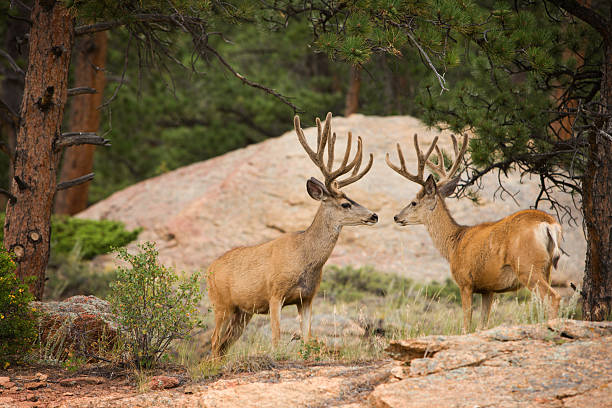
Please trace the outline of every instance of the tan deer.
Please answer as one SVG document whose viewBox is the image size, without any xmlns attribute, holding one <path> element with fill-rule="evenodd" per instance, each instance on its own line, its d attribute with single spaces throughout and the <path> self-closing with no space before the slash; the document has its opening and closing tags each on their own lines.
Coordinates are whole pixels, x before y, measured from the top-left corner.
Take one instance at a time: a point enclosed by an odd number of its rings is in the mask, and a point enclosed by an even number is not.
<svg viewBox="0 0 612 408">
<path fill-rule="evenodd" d="M 359 173 L 362 160 L 362 139 L 358 138 L 357 151 L 353 160 L 349 164 L 352 136 L 349 131 L 346 150 L 339 168 L 332 171 L 336 135 L 331 133 L 331 113 L 328 112 L 323 129 L 319 119 L 316 120 L 318 131 L 316 152 L 311 149 L 306 140 L 297 114 L 294 119 L 295 130 L 299 141 L 311 159 L 320 169 L 324 177 L 324 184 L 313 177 L 306 182 L 308 195 L 321 203 L 310 227 L 304 231 L 285 234 L 271 241 L 255 246 L 236 248 L 224 254 L 209 266 L 207 278 L 209 295 L 214 308 L 215 326 L 212 337 L 212 351 L 214 358 L 224 355 L 232 343 L 237 340 L 254 314 L 270 314 L 273 344 L 277 343 L 280 337 L 280 324 L 281 308 L 288 305 L 296 305 L 300 316 L 302 339 L 308 342 L 310 335 L 312 302 L 321 282 L 323 266 L 331 254 L 343 226 L 358 225 L 373 225 L 379 220 L 376 214 L 347 197 L 340 189 L 362 178 L 371 168 L 373 161 L 371 153 L 367 166 Z M 327 165 L 323 159 L 327 145 Z M 342 180 L 337 179 L 350 172 L 349 176 Z"/>
<path fill-rule="evenodd" d="M 416 197 L 393 219 L 400 225 L 424 224 L 436 248 L 449 261 L 452 276 L 460 289 L 463 313 L 463 333 L 467 332 L 471 322 L 473 293 L 482 294 L 481 328 L 486 327 L 495 293 L 512 291 L 524 286 L 534 293 L 550 299 L 553 317 L 558 314 L 560 296 L 549 284 L 551 269 L 556 267 L 561 254 L 559 243 L 561 239 L 561 226 L 551 215 L 538 210 L 523 210 L 510 215 L 498 221 L 482 223 L 474 226 L 459 225 L 452 217 L 445 203 L 445 198 L 452 194 L 460 177 L 455 177 L 465 153 L 468 139 L 466 134 L 460 149 L 454 134 L 452 138 L 454 149 L 454 160 L 448 172 L 444 163 L 444 157 L 437 145 L 437 136 L 424 155 L 419 148 L 418 138 L 415 133 L 414 144 L 417 155 L 417 175 L 412 175 L 407 171 L 405 162 L 399 143 L 397 147 L 400 164 L 399 168 L 391 162 L 387 152 L 386 161 L 389 167 L 406 178 L 422 186 Z M 437 183 L 431 173 L 425 181 L 423 176 L 425 165 L 440 177 Z M 435 147 L 437 155 L 437 164 L 428 159 Z"/>
</svg>

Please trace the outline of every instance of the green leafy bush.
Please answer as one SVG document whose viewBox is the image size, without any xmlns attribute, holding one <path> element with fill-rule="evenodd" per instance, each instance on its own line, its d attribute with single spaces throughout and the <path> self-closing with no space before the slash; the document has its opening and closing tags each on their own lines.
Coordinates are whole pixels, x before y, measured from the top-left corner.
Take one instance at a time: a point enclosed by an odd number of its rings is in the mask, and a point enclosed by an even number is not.
<svg viewBox="0 0 612 408">
<path fill-rule="evenodd" d="M 37 334 L 36 315 L 34 310 L 30 308 L 29 303 L 33 298 L 27 286 L 18 279 L 15 273 L 16 265 L 11 256 L 4 249 L 0 249 L 0 362 L 4 368 L 7 363 L 20 359 L 33 345 Z"/>
<path fill-rule="evenodd" d="M 124 224 L 118 221 L 102 220 L 92 220 L 63 216 L 53 216 L 51 220 L 51 242 L 52 252 L 68 255 L 78 243 L 81 249 L 81 257 L 84 259 L 91 259 L 97 255 L 110 252 L 113 248 L 123 246 L 136 239 L 141 229 L 136 229 L 132 231 L 126 230 Z M 4 224 L 5 214 L 0 214 L 0 224 Z M 3 230 L 0 228 L 0 239 L 3 240 Z"/>
<path fill-rule="evenodd" d="M 116 270 L 114 266 L 111 268 L 104 268 L 93 262 L 83 260 L 81 252 L 81 247 L 78 243 L 69 254 L 52 252 L 47 269 L 47 279 L 44 292 L 45 300 L 62 300 L 75 295 L 93 295 L 99 298 L 106 299 L 110 291 L 109 284 L 116 280 Z"/>
<path fill-rule="evenodd" d="M 140 252 L 133 255 L 123 248 L 117 250 L 119 258 L 129 263 L 131 267 L 120 267 L 117 272 L 117 281 L 111 284 L 112 292 L 109 300 L 122 330 L 121 331 L 133 361 L 139 367 L 151 367 L 156 363 L 168 348 L 173 340 L 187 337 L 194 328 L 203 326 L 198 314 L 197 306 L 202 297 L 200 289 L 200 273 L 195 273 L 187 278 L 180 279 L 173 270 L 159 264 L 154 243 L 149 242 L 139 245 Z"/>
<path fill-rule="evenodd" d="M 123 223 L 117 221 L 103 220 L 98 221 L 94 220 L 81 219 L 70 217 L 52 217 L 52 229 L 51 244 L 54 251 L 65 254 L 69 254 L 78 242 L 81 247 L 81 257 L 84 259 L 90 259 L 97 255 L 110 252 L 113 248 L 123 246 L 137 238 L 140 230 L 127 231 Z"/>
<path fill-rule="evenodd" d="M 346 302 L 358 301 L 369 295 L 384 297 L 390 294 L 405 296 L 410 292 L 419 292 L 426 297 L 459 302 L 460 298 L 459 287 L 448 277 L 443 284 L 435 281 L 425 284 L 415 283 L 410 279 L 377 271 L 371 266 L 356 268 L 349 266 L 343 267 L 331 266 L 324 272 L 319 295 Z"/>
</svg>

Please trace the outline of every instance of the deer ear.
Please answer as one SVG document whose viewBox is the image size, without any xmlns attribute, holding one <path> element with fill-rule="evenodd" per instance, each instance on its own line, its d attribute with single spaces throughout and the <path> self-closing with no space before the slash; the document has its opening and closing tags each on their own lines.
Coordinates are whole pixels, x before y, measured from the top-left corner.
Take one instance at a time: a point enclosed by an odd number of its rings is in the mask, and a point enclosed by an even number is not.
<svg viewBox="0 0 612 408">
<path fill-rule="evenodd" d="M 315 200 L 319 201 L 330 195 L 324 184 L 318 180 L 314 178 L 310 178 L 307 182 L 307 186 L 306 184 L 308 194 Z"/>
<path fill-rule="evenodd" d="M 427 179 L 424 185 L 425 193 L 428 195 L 432 195 L 436 194 L 437 190 L 437 188 L 435 180 L 432 174 L 430 174 Z"/>
<path fill-rule="evenodd" d="M 447 181 L 447 182 L 440 186 L 439 191 L 442 197 L 448 197 L 453 194 L 454 191 L 457 186 L 460 179 L 460 177 L 456 177 L 454 178 Z"/>
</svg>

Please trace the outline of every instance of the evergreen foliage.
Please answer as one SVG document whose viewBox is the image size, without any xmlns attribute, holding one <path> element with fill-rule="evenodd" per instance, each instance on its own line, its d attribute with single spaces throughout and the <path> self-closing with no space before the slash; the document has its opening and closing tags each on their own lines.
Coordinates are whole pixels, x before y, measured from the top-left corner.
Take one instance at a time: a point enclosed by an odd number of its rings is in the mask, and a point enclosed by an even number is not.
<svg viewBox="0 0 612 408">
<path fill-rule="evenodd" d="M 13 361 L 21 360 L 26 352 L 32 347 L 36 339 L 37 333 L 36 313 L 28 304 L 34 299 L 27 286 L 16 277 L 15 270 L 16 266 L 12 256 L 3 249 L 0 249 L 0 366 L 3 370 Z"/>
</svg>

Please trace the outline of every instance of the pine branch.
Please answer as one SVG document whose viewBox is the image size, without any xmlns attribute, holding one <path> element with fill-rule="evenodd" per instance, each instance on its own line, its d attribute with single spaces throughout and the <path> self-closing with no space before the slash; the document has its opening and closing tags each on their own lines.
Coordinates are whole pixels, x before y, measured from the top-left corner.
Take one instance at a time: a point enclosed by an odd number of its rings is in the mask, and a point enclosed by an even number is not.
<svg viewBox="0 0 612 408">
<path fill-rule="evenodd" d="M 262 90 L 267 93 L 274 96 L 293 109 L 294 113 L 303 113 L 298 107 L 291 102 L 288 98 L 274 90 L 252 81 L 248 79 L 236 71 L 215 49 L 205 44 L 205 49 L 215 55 L 221 64 L 245 84 L 251 87 Z"/>
<path fill-rule="evenodd" d="M 20 117 L 10 106 L 1 99 L 0 100 L 0 115 L 4 116 L 15 125 L 15 126 L 19 123 Z"/>
<path fill-rule="evenodd" d="M 93 179 L 94 177 L 94 173 L 90 173 L 83 176 L 64 182 L 58 183 L 56 189 L 58 191 L 70 188 L 84 183 Z"/>
<path fill-rule="evenodd" d="M 60 149 L 66 147 L 85 144 L 95 145 L 110 146 L 112 141 L 99 136 L 95 133 L 91 132 L 70 132 L 68 133 L 63 133 L 61 138 L 55 145 L 55 149 Z"/>
<path fill-rule="evenodd" d="M 87 87 L 78 87 L 76 88 L 72 88 L 68 89 L 68 95 L 66 96 L 73 96 L 85 94 L 96 94 L 97 90 L 93 88 Z"/>
<path fill-rule="evenodd" d="M 610 36 L 612 35 L 612 31 L 610 27 L 610 21 L 608 21 L 601 15 L 589 7 L 585 7 L 575 0 L 547 0 L 549 1 L 590 25 L 599 32 L 606 41 L 610 41 Z"/>
<path fill-rule="evenodd" d="M 11 203 L 15 203 L 17 198 L 8 191 L 4 189 L 0 189 L 0 195 L 3 195 L 7 197 Z"/>
<path fill-rule="evenodd" d="M 116 20 L 75 27 L 75 35 L 77 36 L 99 32 L 108 30 L 135 22 L 150 23 L 165 23 L 174 26 L 179 26 L 185 23 L 198 24 L 204 24 L 204 21 L 200 18 L 178 15 L 148 14 L 134 14 L 123 20 Z M 179 17 L 181 21 L 179 23 Z"/>
<path fill-rule="evenodd" d="M 10 54 L 5 51 L 1 49 L 0 50 L 0 55 L 4 57 L 8 60 L 10 67 L 16 72 L 23 76 L 25 75 L 24 71 L 21 68 L 11 56 Z"/>
<path fill-rule="evenodd" d="M 439 74 L 435 66 L 426 52 L 416 40 L 409 30 L 407 30 L 406 33 L 409 38 L 417 48 L 421 54 L 425 59 L 430 68 L 436 76 L 441 88 L 441 93 L 444 91 L 448 91 L 448 88 L 446 88 L 446 81 L 443 75 Z"/>
</svg>

